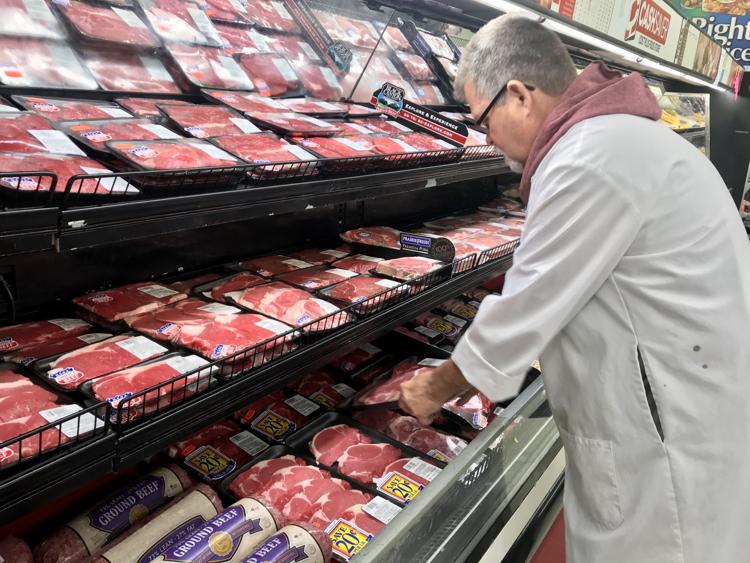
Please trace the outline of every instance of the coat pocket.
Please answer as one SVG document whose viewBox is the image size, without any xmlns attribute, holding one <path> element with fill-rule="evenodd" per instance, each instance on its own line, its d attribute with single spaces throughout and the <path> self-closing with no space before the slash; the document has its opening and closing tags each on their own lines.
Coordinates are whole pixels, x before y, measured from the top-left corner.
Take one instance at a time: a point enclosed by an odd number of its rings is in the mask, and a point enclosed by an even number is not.
<svg viewBox="0 0 750 563">
<path fill-rule="evenodd" d="M 566 497 L 566 518 L 569 511 L 574 518 L 584 525 L 590 523 L 601 528 L 616 529 L 623 521 L 616 468 L 612 442 L 607 440 L 591 439 L 573 435 L 558 426 L 565 449 L 566 457 L 565 491 Z"/>
</svg>

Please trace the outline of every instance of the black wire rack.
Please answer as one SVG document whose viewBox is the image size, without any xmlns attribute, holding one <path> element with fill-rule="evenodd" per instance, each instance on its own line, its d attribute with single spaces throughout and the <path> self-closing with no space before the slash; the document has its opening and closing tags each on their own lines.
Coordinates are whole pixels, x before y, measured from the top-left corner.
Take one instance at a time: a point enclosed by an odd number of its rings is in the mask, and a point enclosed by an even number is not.
<svg viewBox="0 0 750 563">
<path fill-rule="evenodd" d="M 12 207 L 27 206 L 31 207 L 40 206 L 45 206 L 53 204 L 57 186 L 57 176 L 49 172 L 5 172 L 0 174 L 0 209 L 4 204 Z"/>
</svg>

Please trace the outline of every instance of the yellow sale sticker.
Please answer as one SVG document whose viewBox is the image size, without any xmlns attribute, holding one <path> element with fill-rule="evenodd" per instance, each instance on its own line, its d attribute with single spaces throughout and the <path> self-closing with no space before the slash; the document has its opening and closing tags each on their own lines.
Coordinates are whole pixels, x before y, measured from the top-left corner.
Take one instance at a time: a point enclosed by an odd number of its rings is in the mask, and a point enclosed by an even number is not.
<svg viewBox="0 0 750 563">
<path fill-rule="evenodd" d="M 423 485 L 419 484 L 398 472 L 391 472 L 381 479 L 378 483 L 378 490 L 405 504 L 413 500 L 423 489 Z"/>
<path fill-rule="evenodd" d="M 257 431 L 275 440 L 279 441 L 296 430 L 296 426 L 294 422 L 287 419 L 268 410 L 266 410 L 257 417 L 251 425 Z"/>
<path fill-rule="evenodd" d="M 359 553 L 369 542 L 373 537 L 344 520 L 335 520 L 326 530 L 332 542 L 333 554 L 339 558 L 347 561 Z"/>
<path fill-rule="evenodd" d="M 206 478 L 212 480 L 216 480 L 224 478 L 234 470 L 236 466 L 236 462 L 211 446 L 202 446 L 186 457 L 185 463 L 190 467 Z"/>
</svg>

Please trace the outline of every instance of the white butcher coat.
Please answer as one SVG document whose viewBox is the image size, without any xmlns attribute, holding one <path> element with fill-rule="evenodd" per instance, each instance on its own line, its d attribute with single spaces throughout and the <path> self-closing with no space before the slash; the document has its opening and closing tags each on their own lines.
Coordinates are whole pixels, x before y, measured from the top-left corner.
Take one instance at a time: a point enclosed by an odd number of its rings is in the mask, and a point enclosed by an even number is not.
<svg viewBox="0 0 750 563">
<path fill-rule="evenodd" d="M 501 296 L 484 299 L 474 323 L 452 355 L 468 381 L 496 401 L 514 396 L 531 362 L 540 356 L 548 398 L 566 450 L 567 463 L 564 498 L 568 563 L 737 563 L 750 561 L 750 286 L 750 245 L 737 211 L 718 172 L 698 150 L 661 124 L 636 116 L 614 115 L 593 118 L 575 125 L 548 153 L 533 176 L 525 230 Z"/>
</svg>

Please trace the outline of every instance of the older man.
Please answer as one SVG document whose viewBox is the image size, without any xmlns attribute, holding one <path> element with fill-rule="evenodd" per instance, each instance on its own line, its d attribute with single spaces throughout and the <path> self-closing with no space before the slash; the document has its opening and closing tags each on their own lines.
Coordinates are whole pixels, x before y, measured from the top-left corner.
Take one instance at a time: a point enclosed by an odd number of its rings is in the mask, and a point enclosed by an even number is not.
<svg viewBox="0 0 750 563">
<path fill-rule="evenodd" d="M 579 76 L 561 40 L 534 20 L 505 16 L 489 23 L 469 42 L 461 61 L 455 90 L 468 101 L 473 115 L 488 128 L 489 137 L 522 175 L 521 192 L 528 202 L 526 227 L 501 297 L 488 297 L 450 360 L 432 373 L 402 386 L 402 407 L 427 423 L 446 400 L 474 386 L 496 401 L 514 396 L 530 363 L 540 356 L 549 400 L 566 450 L 565 512 L 569 563 L 736 563 L 750 560 L 746 539 L 750 520 L 750 352 L 744 342 L 750 331 L 750 246 L 727 189 L 714 167 L 696 148 L 658 122 L 660 108 L 639 75 L 622 76 L 595 62 Z"/>
</svg>

